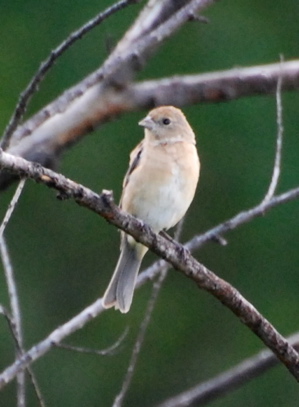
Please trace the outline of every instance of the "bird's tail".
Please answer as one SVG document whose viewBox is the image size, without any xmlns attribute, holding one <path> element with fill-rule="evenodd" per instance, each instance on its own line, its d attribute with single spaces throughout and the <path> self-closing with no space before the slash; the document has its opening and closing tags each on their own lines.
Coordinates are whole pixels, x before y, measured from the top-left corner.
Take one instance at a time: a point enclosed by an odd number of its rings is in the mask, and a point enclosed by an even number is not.
<svg viewBox="0 0 299 407">
<path fill-rule="evenodd" d="M 142 259 L 147 250 L 145 246 L 135 242 L 134 243 L 128 242 L 127 235 L 123 238 L 120 257 L 108 287 L 103 298 L 103 305 L 106 309 L 114 306 L 123 313 L 127 313 L 129 311 L 132 301 L 135 283 Z"/>
</svg>

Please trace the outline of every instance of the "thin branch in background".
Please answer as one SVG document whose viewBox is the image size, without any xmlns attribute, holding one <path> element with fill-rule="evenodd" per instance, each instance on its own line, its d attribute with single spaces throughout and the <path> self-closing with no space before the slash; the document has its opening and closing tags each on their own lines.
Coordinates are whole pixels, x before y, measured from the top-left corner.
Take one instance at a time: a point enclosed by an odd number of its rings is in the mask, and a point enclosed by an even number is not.
<svg viewBox="0 0 299 407">
<path fill-rule="evenodd" d="M 42 62 L 39 68 L 25 89 L 20 95 L 17 105 L 8 125 L 5 130 L 1 143 L 1 148 L 7 149 L 11 136 L 21 121 L 28 107 L 29 102 L 48 72 L 60 56 L 67 50 L 77 41 L 82 38 L 86 34 L 113 14 L 132 4 L 136 4 L 139 0 L 121 0 L 109 7 L 104 11 L 100 13 L 77 30 L 72 33 L 57 47 L 52 51 L 46 60 Z"/>
<path fill-rule="evenodd" d="M 11 316 L 9 312 L 6 307 L 1 304 L 0 305 L 0 314 L 4 316 L 6 320 L 13 338 L 16 344 L 18 347 L 15 333 L 15 329 L 13 321 Z"/>
<path fill-rule="evenodd" d="M 16 353 L 17 357 L 21 357 L 24 352 L 22 328 L 22 321 L 18 294 L 12 265 L 5 239 L 3 233 L 15 209 L 25 184 L 26 180 L 24 177 L 20 182 L 10 203 L 0 228 L 0 250 L 3 267 L 8 290 L 11 312 L 11 318 L 6 312 L 6 318 L 8 322 L 14 339 L 16 344 Z M 17 403 L 18 407 L 22 407 L 26 406 L 26 393 L 25 370 L 17 374 Z M 37 382 L 29 365 L 27 369 L 41 407 L 46 407 Z"/>
<path fill-rule="evenodd" d="M 135 342 L 125 377 L 124 378 L 121 390 L 114 400 L 113 407 L 121 407 L 131 384 L 136 367 L 139 355 L 141 351 L 145 336 L 159 293 L 166 278 L 170 264 L 166 263 L 164 267 L 161 271 L 158 279 L 154 282 L 151 294 L 146 310 L 143 320 L 140 326 L 138 335 Z M 175 240 L 179 240 L 183 227 L 184 217 L 178 224 L 175 231 L 174 238 Z"/>
<path fill-rule="evenodd" d="M 113 407 L 121 407 L 128 390 L 132 381 L 135 369 L 141 349 L 142 345 L 144 341 L 146 332 L 153 312 L 160 289 L 167 275 L 167 266 L 161 272 L 156 282 L 154 282 L 152 291 L 150 299 L 149 299 L 144 318 L 140 326 L 138 335 L 135 342 L 132 353 L 131 357 L 125 377 L 122 386 L 120 393 L 116 397 L 113 404 Z"/>
<path fill-rule="evenodd" d="M 23 189 L 26 181 L 26 178 L 22 178 L 20 182 L 10 203 L 4 218 L 0 226 L 0 239 L 3 235 L 3 233 L 6 227 L 15 208 Z"/>
<path fill-rule="evenodd" d="M 23 340 L 21 319 L 21 315 L 18 296 L 13 270 L 5 240 L 4 236 L 0 236 L 0 249 L 1 257 L 3 265 L 5 277 L 7 283 L 8 291 L 10 302 L 11 312 L 13 324 L 15 337 L 18 344 L 17 348 L 16 357 L 22 356 L 20 350 L 23 346 Z M 17 378 L 17 406 L 22 407 L 26 406 L 26 381 L 25 371 L 23 371 L 18 373 Z"/>
<path fill-rule="evenodd" d="M 22 329 L 21 314 L 17 290 L 16 284 L 13 271 L 12 263 L 11 263 L 7 247 L 3 234 L 4 230 L 10 219 L 25 185 L 26 180 L 25 178 L 20 181 L 18 186 L 10 203 L 0 228 L 0 250 L 9 297 L 12 317 L 14 323 L 16 339 L 19 345 L 16 354 L 17 358 L 21 356 L 19 349 L 23 349 L 23 340 Z M 26 392 L 25 371 L 21 371 L 17 376 L 17 403 L 18 407 L 24 407 L 26 404 Z"/>
<path fill-rule="evenodd" d="M 105 349 L 101 350 L 93 349 L 84 347 L 80 347 L 62 343 L 55 343 L 54 345 L 59 348 L 71 351 L 82 353 L 92 354 L 100 356 L 104 356 L 113 355 L 117 353 L 119 349 L 121 344 L 122 344 L 128 333 L 128 328 L 126 328 L 122 335 L 118 338 L 116 342 L 109 347 Z"/>
<path fill-rule="evenodd" d="M 207 242 L 213 240 L 218 240 L 221 235 L 226 232 L 233 229 L 242 224 L 247 223 L 256 217 L 264 214 L 266 210 L 267 205 L 270 201 L 274 202 L 275 200 L 274 194 L 276 190 L 280 175 L 281 169 L 281 162 L 283 138 L 283 134 L 284 130 L 283 125 L 283 116 L 282 114 L 283 110 L 281 97 L 281 93 L 283 81 L 282 79 L 283 75 L 283 66 L 282 64 L 283 60 L 281 56 L 281 63 L 280 67 L 281 71 L 281 75 L 279 75 L 277 80 L 276 99 L 277 113 L 276 111 L 277 121 L 277 127 L 276 150 L 272 176 L 268 190 L 263 200 L 255 208 L 241 212 L 234 217 L 213 228 L 201 235 L 196 236 L 184 245 L 190 250 L 197 249 Z"/>
<path fill-rule="evenodd" d="M 281 96 L 282 85 L 283 69 L 283 58 L 281 55 L 281 75 L 278 77 L 276 93 L 276 103 L 277 109 L 276 116 L 277 128 L 276 151 L 274 164 L 271 182 L 269 188 L 263 201 L 263 202 L 267 202 L 273 197 L 277 187 L 281 171 L 281 158 L 282 154 L 283 134 L 284 130 L 283 123 L 283 115 L 282 117 L 283 110 Z"/>
<path fill-rule="evenodd" d="M 15 280 L 13 269 L 8 250 L 4 237 L 2 236 L 0 240 L 0 248 L 1 256 L 5 277 L 7 283 L 8 293 L 10 301 L 10 305 L 12 318 L 15 328 L 15 333 L 19 344 L 23 343 L 22 342 L 22 338 L 21 315 L 18 295 Z"/>
<path fill-rule="evenodd" d="M 278 77 L 277 81 L 276 96 L 276 107 L 277 105 L 276 113 L 277 129 L 276 148 L 275 157 L 272 175 L 268 190 L 264 198 L 259 205 L 249 211 L 244 211 L 227 221 L 215 227 L 202 235 L 196 237 L 187 243 L 187 248 L 198 248 L 208 241 L 211 240 L 218 240 L 222 233 L 226 232 L 235 228 L 240 224 L 250 221 L 252 218 L 263 214 L 263 208 L 274 196 L 278 183 L 281 171 L 281 163 L 284 127 L 283 126 L 283 111 L 281 95 L 283 80 L 283 57 L 281 57 L 280 69 L 281 73 Z M 248 216 L 250 211 L 252 216 Z"/>
<path fill-rule="evenodd" d="M 16 331 L 16 327 L 13 319 L 9 312 L 8 312 L 6 308 L 1 305 L 0 306 L 0 314 L 2 314 L 5 318 L 15 343 L 16 348 L 19 353 L 19 355 L 21 355 L 25 353 L 24 349 L 20 347 L 20 344 L 17 337 Z M 38 384 L 34 374 L 31 368 L 31 366 L 27 366 L 26 369 L 28 372 L 30 379 L 32 383 L 38 400 L 41 407 L 46 407 L 45 403 Z"/>
<path fill-rule="evenodd" d="M 266 212 L 284 203 L 286 203 L 294 199 L 298 199 L 299 195 L 299 187 L 288 190 L 288 191 L 273 197 L 267 202 L 262 202 L 252 208 L 243 211 L 239 213 L 233 217 L 223 222 L 200 235 L 195 236 L 183 245 L 189 250 L 193 251 L 201 247 L 208 242 L 214 239 L 214 235 L 215 236 L 221 235 L 235 229 L 241 225 L 248 223 L 255 218 L 259 217 L 264 216 Z"/>
<path fill-rule="evenodd" d="M 155 407 L 196 407 L 203 406 L 214 400 L 218 399 L 226 394 L 230 391 L 235 390 L 251 380 L 259 376 L 267 371 L 271 368 L 278 365 L 279 361 L 272 352 L 266 349 L 253 356 L 244 360 L 232 368 L 207 381 L 201 383 L 177 395 L 166 400 L 157 406 Z M 295 349 L 299 350 L 299 334 L 298 332 L 287 338 Z"/>
<path fill-rule="evenodd" d="M 22 347 L 23 340 L 22 335 L 22 331 L 21 314 L 17 290 L 12 264 L 9 255 L 6 243 L 4 238 L 3 233 L 10 219 L 12 214 L 15 209 L 25 184 L 26 180 L 25 178 L 20 181 L 18 186 L 10 203 L 2 223 L 0 227 L 0 243 L 1 257 L 2 261 L 9 295 L 11 312 L 15 327 L 15 333 L 19 344 Z"/>
</svg>

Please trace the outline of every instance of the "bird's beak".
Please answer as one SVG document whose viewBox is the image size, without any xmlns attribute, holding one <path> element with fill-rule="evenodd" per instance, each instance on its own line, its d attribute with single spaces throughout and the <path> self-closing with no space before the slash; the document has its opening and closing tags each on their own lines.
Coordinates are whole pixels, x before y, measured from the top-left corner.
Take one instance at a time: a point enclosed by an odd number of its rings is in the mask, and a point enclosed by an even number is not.
<svg viewBox="0 0 299 407">
<path fill-rule="evenodd" d="M 152 129 L 153 127 L 153 123 L 154 125 L 152 118 L 150 116 L 146 116 L 145 118 L 140 121 L 139 122 L 138 124 L 143 127 L 147 128 L 148 129 Z"/>
</svg>

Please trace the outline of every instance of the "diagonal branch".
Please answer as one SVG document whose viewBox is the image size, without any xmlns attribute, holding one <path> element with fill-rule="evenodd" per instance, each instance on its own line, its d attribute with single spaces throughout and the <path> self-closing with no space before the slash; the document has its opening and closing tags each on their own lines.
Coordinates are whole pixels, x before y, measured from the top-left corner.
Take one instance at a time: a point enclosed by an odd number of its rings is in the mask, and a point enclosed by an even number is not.
<svg viewBox="0 0 299 407">
<path fill-rule="evenodd" d="M 25 180 L 21 180 L 10 203 L 3 220 L 1 224 L 0 225 L 0 239 L 2 238 L 4 231 L 11 217 L 13 212 L 15 209 L 21 194 L 23 190 L 25 184 Z"/>
<path fill-rule="evenodd" d="M 205 405 L 229 392 L 238 388 L 245 383 L 262 374 L 279 363 L 278 360 L 270 350 L 263 350 L 256 355 L 242 361 L 242 362 L 215 377 L 189 389 L 173 397 L 166 400 L 156 407 L 197 407 Z M 297 333 L 288 338 L 288 341 L 299 351 L 299 333 Z"/>
<path fill-rule="evenodd" d="M 23 338 L 22 325 L 21 310 L 19 302 L 19 298 L 17 288 L 14 272 L 6 242 L 6 241 L 3 235 L 5 228 L 7 225 L 17 204 L 24 187 L 26 179 L 22 179 L 19 184 L 10 203 L 0 227 L 0 253 L 6 281 L 10 303 L 11 319 L 14 329 L 15 338 L 17 345 L 16 354 L 18 357 L 22 354 L 23 344 Z M 17 406 L 22 407 L 26 405 L 26 378 L 24 370 L 17 375 Z"/>
<path fill-rule="evenodd" d="M 46 60 L 42 62 L 38 70 L 25 89 L 20 95 L 17 105 L 5 130 L 3 138 L 1 142 L 1 146 L 4 150 L 8 148 L 10 138 L 22 119 L 27 109 L 29 103 L 32 97 L 47 74 L 59 57 L 77 41 L 83 38 L 86 34 L 113 14 L 132 4 L 136 4 L 138 0 L 121 0 L 109 7 L 104 11 L 100 13 L 94 18 L 72 33 L 57 47 L 52 51 Z"/>
<path fill-rule="evenodd" d="M 16 345 L 17 343 L 15 355 L 18 357 L 22 356 L 23 342 L 22 321 L 18 295 L 17 290 L 13 268 L 11 263 L 5 238 L 0 235 L 0 251 L 4 272 L 7 285 L 10 302 L 11 316 L 11 323 L 13 328 L 13 333 L 15 337 Z M 17 375 L 17 406 L 21 407 L 26 405 L 26 381 L 25 370 Z M 24 180 L 20 182 L 24 185 Z"/>
<path fill-rule="evenodd" d="M 18 351 L 19 355 L 23 355 L 25 353 L 24 348 L 21 347 L 18 339 L 17 336 L 15 324 L 12 317 L 8 311 L 2 306 L 0 304 L 0 314 L 2 314 L 5 318 L 15 343 L 16 348 Z M 45 403 L 34 373 L 33 372 L 31 366 L 28 365 L 26 368 L 32 383 L 38 400 L 40 405 L 40 407 L 45 407 Z M 24 399 L 19 399 L 18 397 L 18 403 L 20 401 L 20 405 L 24 405 L 25 400 Z M 17 376 L 21 373 L 25 373 L 24 370 L 23 372 L 19 372 Z"/>
<path fill-rule="evenodd" d="M 103 66 L 66 92 L 52 103 L 47 106 L 39 113 L 33 117 L 31 125 L 25 125 L 25 132 L 16 131 L 11 140 L 12 145 L 16 145 L 22 138 L 31 134 L 35 127 L 40 127 L 45 121 L 49 121 L 58 115 L 64 114 L 71 115 L 74 109 L 80 110 L 80 118 L 83 123 L 78 130 L 73 124 L 72 132 L 79 132 L 78 138 L 97 125 L 93 118 L 97 109 L 92 108 L 92 114 L 87 114 L 94 102 L 97 106 L 101 100 L 109 91 L 125 87 L 128 82 L 132 79 L 137 70 L 141 69 L 152 54 L 154 50 L 190 19 L 190 16 L 203 9 L 217 0 L 185 0 L 172 7 L 168 6 L 175 3 L 171 0 L 166 0 L 161 4 L 160 0 L 153 0 L 149 2 L 149 12 L 143 12 L 133 26 L 118 44 L 115 49 L 105 62 Z M 152 31 L 144 33 L 144 27 L 147 23 L 149 13 L 153 14 L 151 18 Z M 110 111 L 110 118 L 117 113 Z M 64 127 L 64 132 L 72 131 Z M 84 107 L 88 101 L 89 108 Z M 60 117 L 54 118 L 60 122 Z M 170 13 L 166 14 L 169 9 Z"/>
<path fill-rule="evenodd" d="M 192 257 L 185 247 L 152 232 L 146 224 L 121 210 L 114 204 L 111 192 L 105 191 L 100 195 L 52 171 L 18 157 L 13 156 L 0 150 L 0 167 L 8 169 L 18 174 L 35 180 L 59 191 L 62 199 L 68 197 L 75 200 L 79 205 L 84 206 L 105 218 L 109 222 L 132 236 L 139 242 L 149 247 L 152 251 L 172 264 L 174 268 L 180 271 L 195 282 L 199 288 L 206 290 L 226 306 L 271 349 L 274 353 L 288 369 L 299 382 L 299 356 L 295 350 L 263 316 L 231 285 L 218 277 L 214 273 L 198 262 Z M 22 369 L 48 351 L 52 344 L 61 341 L 64 337 L 81 328 L 102 311 L 101 299 L 96 302 L 76 316 L 62 327 L 57 329 L 47 338 L 29 351 L 0 375 L 0 388 L 9 382 Z M 269 209 L 281 202 L 293 199 L 299 195 L 299 187 L 282 196 L 271 199 L 264 209 Z"/>
</svg>

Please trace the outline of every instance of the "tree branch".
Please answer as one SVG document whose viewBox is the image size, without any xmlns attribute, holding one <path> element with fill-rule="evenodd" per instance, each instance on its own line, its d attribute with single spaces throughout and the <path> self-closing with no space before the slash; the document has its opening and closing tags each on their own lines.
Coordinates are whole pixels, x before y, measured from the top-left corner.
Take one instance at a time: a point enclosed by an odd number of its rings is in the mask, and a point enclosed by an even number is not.
<svg viewBox="0 0 299 407">
<path fill-rule="evenodd" d="M 265 202 L 269 201 L 274 195 L 278 184 L 281 172 L 281 159 L 282 153 L 283 135 L 284 127 L 283 129 L 282 104 L 281 97 L 282 79 L 282 75 L 280 75 L 277 82 L 276 97 L 276 107 L 277 113 L 276 111 L 277 120 L 276 118 L 277 126 L 276 151 L 271 181 L 267 192 L 265 196 L 264 201 Z M 281 56 L 281 65 L 283 60 Z"/>
<path fill-rule="evenodd" d="M 58 174 L 39 165 L 11 155 L 0 150 L 0 167 L 5 168 L 20 176 L 24 176 L 35 180 L 59 191 L 61 198 L 73 198 L 79 205 L 84 206 L 105 218 L 109 222 L 132 236 L 139 242 L 149 247 L 152 251 L 172 264 L 174 268 L 180 271 L 195 282 L 198 287 L 207 291 L 219 300 L 226 306 L 270 348 L 298 381 L 299 379 L 299 356 L 295 350 L 277 331 L 236 289 L 195 260 L 190 254 L 185 247 L 152 232 L 146 224 L 121 210 L 114 204 L 111 192 L 105 191 L 100 195 Z M 48 351 L 53 343 L 59 342 L 76 330 L 81 328 L 102 311 L 101 299 L 94 303 L 64 325 L 56 330 L 48 337 L 30 350 L 0 375 L 0 388 L 7 384 L 22 369 Z M 278 201 L 291 200 L 299 195 L 299 187 L 295 190 L 289 191 L 285 197 L 279 196 L 270 200 L 265 206 L 266 210 L 278 205 Z"/>
<path fill-rule="evenodd" d="M 95 27 L 115 13 L 132 4 L 136 4 L 139 0 L 121 0 L 116 3 L 97 15 L 97 16 L 72 33 L 57 47 L 52 51 L 46 60 L 42 62 L 38 70 L 22 93 L 21 93 L 16 107 L 13 113 L 8 125 L 5 130 L 4 135 L 1 141 L 1 148 L 6 150 L 9 144 L 9 140 L 15 130 L 20 123 L 27 109 L 29 103 L 32 97 L 37 90 L 40 84 L 44 79 L 46 75 L 60 56 L 67 50 L 77 41 L 82 38 Z"/>
<path fill-rule="evenodd" d="M 127 92 L 132 92 L 126 95 L 131 97 L 135 109 L 140 108 L 147 108 L 155 105 L 172 104 L 178 106 L 183 106 L 201 103 L 215 103 L 228 101 L 250 96 L 274 94 L 277 88 L 277 84 L 280 77 L 282 82 L 281 89 L 283 91 L 297 90 L 299 87 L 299 60 L 281 62 L 272 64 L 240 68 L 240 67 L 222 71 L 194 75 L 176 76 L 154 80 L 146 81 L 133 84 L 128 88 Z"/>
<path fill-rule="evenodd" d="M 10 259 L 7 246 L 4 237 L 0 235 L 0 250 L 2 262 L 10 300 L 11 318 L 12 327 L 14 328 L 13 333 L 15 336 L 15 340 L 17 344 L 15 353 L 17 358 L 22 355 L 23 343 L 22 323 L 20 306 L 19 301 L 16 284 L 12 265 Z M 17 407 L 24 407 L 26 404 L 26 380 L 25 371 L 23 371 L 18 373 L 17 378 Z M 20 181 L 24 182 L 25 180 Z"/>
<path fill-rule="evenodd" d="M 23 190 L 25 184 L 25 180 L 21 180 L 10 203 L 7 210 L 3 220 L 1 224 L 0 225 L 0 239 L 2 238 L 4 231 L 11 217 L 13 212 L 15 209 L 21 194 Z"/>
<path fill-rule="evenodd" d="M 24 350 L 20 308 L 16 284 L 13 270 L 4 236 L 0 236 L 0 249 L 3 266 L 9 294 L 11 313 L 8 313 L 1 305 L 0 311 L 5 317 L 8 323 L 16 348 L 16 352 L 17 358 L 22 356 L 25 352 Z M 25 371 L 20 371 L 17 375 L 17 402 L 19 407 L 24 407 L 26 403 Z M 30 366 L 26 367 L 38 400 L 41 407 L 45 407 L 44 400 L 34 373 Z M 17 196 L 24 186 L 23 180 L 20 184 L 13 198 L 14 204 L 11 203 L 10 207 L 15 207 L 17 200 Z"/>
<path fill-rule="evenodd" d="M 71 345 L 63 343 L 59 343 L 57 342 L 52 344 L 54 345 L 58 348 L 74 352 L 89 354 L 93 355 L 102 356 L 112 355 L 116 354 L 127 335 L 129 330 L 125 328 L 125 330 L 117 340 L 110 346 L 108 348 L 99 350 L 100 349 L 94 349 L 78 346 Z"/>
<path fill-rule="evenodd" d="M 207 381 L 199 384 L 173 397 L 166 400 L 156 407 L 197 407 L 205 405 L 214 400 L 226 394 L 230 391 L 238 388 L 242 385 L 262 374 L 279 363 L 279 361 L 271 351 L 267 350 L 263 350 L 256 355 L 246 359 L 232 368 Z M 297 333 L 288 338 L 289 343 L 299 351 L 299 333 Z"/>
<path fill-rule="evenodd" d="M 24 187 L 26 179 L 22 179 L 19 184 L 10 203 L 0 227 L 0 251 L 8 293 L 10 302 L 11 320 L 12 326 L 14 329 L 13 333 L 15 336 L 15 340 L 17 344 L 16 355 L 18 357 L 22 355 L 23 343 L 22 320 L 21 315 L 21 311 L 17 289 L 16 281 L 14 275 L 14 273 L 7 246 L 6 241 L 3 235 L 5 228 L 7 225 L 17 204 Z M 26 378 L 24 370 L 17 375 L 17 407 L 23 407 L 26 405 Z"/>
<path fill-rule="evenodd" d="M 97 109 L 92 109 L 92 103 L 97 103 L 111 90 L 122 88 L 130 82 L 135 72 L 141 68 L 159 45 L 168 38 L 186 22 L 190 19 L 190 16 L 203 9 L 217 0 L 185 0 L 175 3 L 171 0 L 166 0 L 161 4 L 160 0 L 151 0 L 135 22 L 105 62 L 102 67 L 90 75 L 77 85 L 65 92 L 54 102 L 47 106 L 39 113 L 33 117 L 29 127 L 25 124 L 25 132 L 16 131 L 13 136 L 11 142 L 14 145 L 46 121 L 51 120 L 55 115 L 64 113 L 66 122 L 71 126 L 68 122 L 68 116 L 73 114 L 74 109 L 81 112 L 80 117 L 82 124 L 78 130 L 74 125 L 72 132 L 78 133 L 77 137 L 82 136 L 100 121 L 95 122 L 93 118 Z M 88 109 L 83 107 L 86 102 L 91 103 L 92 114 L 88 115 Z M 110 118 L 118 112 L 110 112 Z M 71 132 L 69 128 L 64 128 L 64 132 Z M 108 110 L 102 107 L 102 113 Z"/>
<path fill-rule="evenodd" d="M 144 341 L 145 337 L 159 293 L 163 283 L 167 275 L 167 268 L 165 267 L 160 274 L 158 280 L 154 283 L 151 295 L 146 308 L 143 319 L 140 325 L 138 334 L 135 342 L 133 348 L 130 360 L 128 364 L 127 370 L 125 375 L 123 381 L 121 388 L 119 392 L 115 397 L 112 407 L 122 407 L 126 395 L 130 387 L 135 371 L 137 363 Z"/>
<path fill-rule="evenodd" d="M 95 85 L 91 86 L 87 93 L 86 89 L 87 85 L 84 81 L 74 89 L 69 91 L 18 128 L 15 132 L 10 147 L 7 151 L 14 155 L 18 155 L 51 168 L 53 167 L 61 151 L 69 147 L 94 128 L 118 115 L 126 112 L 148 108 L 158 105 L 169 104 L 180 106 L 198 103 L 219 102 L 261 94 L 275 94 L 278 80 L 281 76 L 282 84 L 282 91 L 299 89 L 299 60 L 280 63 L 246 68 L 239 68 L 230 70 L 199 75 L 179 76 L 131 84 L 120 87 L 111 86 L 100 88 Z M 7 174 L 0 174 L 0 191 L 9 183 Z"/>
</svg>

